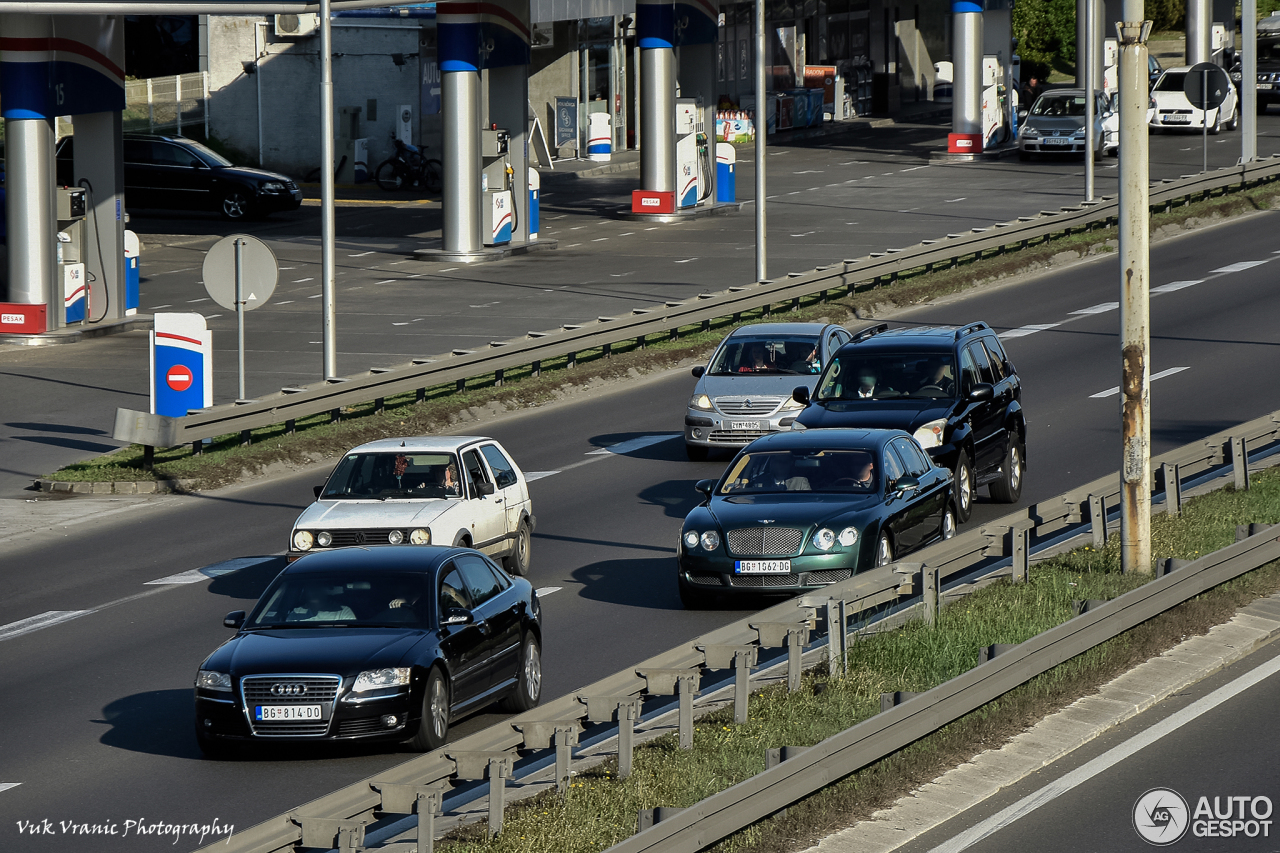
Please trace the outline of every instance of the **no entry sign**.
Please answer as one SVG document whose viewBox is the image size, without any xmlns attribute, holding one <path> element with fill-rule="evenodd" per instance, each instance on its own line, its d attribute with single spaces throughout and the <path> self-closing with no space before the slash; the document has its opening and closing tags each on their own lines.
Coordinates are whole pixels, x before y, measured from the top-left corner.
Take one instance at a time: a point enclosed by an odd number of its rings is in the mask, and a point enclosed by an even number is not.
<svg viewBox="0 0 1280 853">
<path fill-rule="evenodd" d="M 171 367 L 167 373 L 166 377 L 166 381 L 169 387 L 175 391 L 180 392 L 186 391 L 190 388 L 193 381 L 193 375 L 190 369 L 184 365 L 179 364 Z"/>
</svg>

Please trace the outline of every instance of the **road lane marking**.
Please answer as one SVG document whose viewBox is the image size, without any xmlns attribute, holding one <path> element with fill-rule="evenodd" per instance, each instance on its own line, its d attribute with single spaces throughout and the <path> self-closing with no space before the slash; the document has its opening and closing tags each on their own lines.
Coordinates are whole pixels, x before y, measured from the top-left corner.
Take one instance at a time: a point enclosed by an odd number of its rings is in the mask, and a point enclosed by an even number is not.
<svg viewBox="0 0 1280 853">
<path fill-rule="evenodd" d="M 531 482 L 561 473 L 557 470 L 547 471 L 525 472 L 525 476 L 526 482 Z"/>
<path fill-rule="evenodd" d="M 1070 312 L 1073 315 L 1091 315 L 1105 313 L 1119 308 L 1119 302 L 1106 302 L 1083 309 Z"/>
<path fill-rule="evenodd" d="M 165 308 L 173 307 L 171 304 L 162 305 L 156 306 L 152 309 L 153 312 Z"/>
<path fill-rule="evenodd" d="M 319 298 L 324 294 L 313 294 L 315 295 L 308 296 L 308 298 Z"/>
<path fill-rule="evenodd" d="M 290 304 L 295 301 L 293 300 L 284 300 L 286 301 L 282 301 L 275 303 L 277 305 L 281 305 Z"/>
<path fill-rule="evenodd" d="M 590 456 L 607 455 L 624 455 L 630 452 L 682 436 L 678 433 L 641 436 L 591 451 L 586 454 Z"/>
<path fill-rule="evenodd" d="M 23 783 L 11 782 L 0 782 L 0 792 L 2 792 L 19 786 Z"/>
<path fill-rule="evenodd" d="M 192 570 L 146 582 L 144 585 L 175 585 L 195 583 L 235 572 L 271 561 L 275 557 L 248 557 L 246 558 L 235 558 L 201 568 Z"/>
<path fill-rule="evenodd" d="M 1179 373 L 1190 368 L 1188 366 L 1171 368 L 1151 375 L 1149 381 L 1154 382 L 1155 380 Z M 1119 386 L 1115 386 L 1105 391 L 1090 395 L 1090 399 L 1101 399 L 1119 394 Z"/>
<path fill-rule="evenodd" d="M 933 849 L 930 853 L 958 853 L 979 842 L 1106 771 L 1254 686 L 1280 672 L 1280 657 L 1277 657 L 1171 715 L 1167 718 L 1095 758 Z"/>
<path fill-rule="evenodd" d="M 687 263 L 689 262 L 698 260 L 697 256 L 692 258 L 688 258 L 683 260 L 678 260 L 674 263 L 681 264 Z"/>
<path fill-rule="evenodd" d="M 1048 323 L 1046 324 L 1033 324 L 1024 326 L 1004 333 L 1001 337 L 1006 339 L 1027 336 L 1045 330 L 1052 329 L 1062 324 L 1058 323 Z"/>
<path fill-rule="evenodd" d="M 74 610 L 70 611 L 49 611 L 39 615 L 0 626 L 0 641 L 11 639 L 54 625 L 69 621 L 94 612 L 93 610 Z"/>
<path fill-rule="evenodd" d="M 945 200 L 946 203 L 954 203 L 966 200 L 967 197 L 954 198 L 956 199 Z"/>
<path fill-rule="evenodd" d="M 602 237 L 600 238 L 594 238 L 592 242 L 596 242 L 605 241 L 609 239 L 608 237 Z"/>
<path fill-rule="evenodd" d="M 1205 280 L 1190 280 L 1186 281 L 1177 281 L 1150 289 L 1150 294 L 1161 294 L 1173 292 L 1196 285 L 1203 282 Z"/>
<path fill-rule="evenodd" d="M 544 597 L 559 591 L 563 589 L 563 587 L 555 586 L 550 586 L 546 587 L 542 587 L 535 590 L 535 593 L 540 597 Z"/>
<path fill-rule="evenodd" d="M 187 301 L 188 304 L 193 304 L 205 301 L 209 301 L 212 297 L 204 297 Z"/>
<path fill-rule="evenodd" d="M 900 170 L 899 169 L 900 173 L 907 172 L 915 171 L 916 170 L 930 168 L 927 164 L 918 166 Z"/>
<path fill-rule="evenodd" d="M 363 257 L 374 254 L 374 251 L 366 251 L 359 253 L 349 254 L 348 257 L 355 258 Z"/>
<path fill-rule="evenodd" d="M 437 271 L 440 273 L 455 271 L 459 269 L 459 268 L 454 267 L 456 268 L 448 268 Z"/>
<path fill-rule="evenodd" d="M 315 280 L 314 277 L 306 277 L 308 278 L 302 278 L 294 281 L 291 283 L 303 283 Z"/>
<path fill-rule="evenodd" d="M 375 282 L 375 285 L 380 285 L 390 283 L 397 281 L 394 279 L 389 279 L 387 280 L 383 280 Z M 356 289 L 355 287 L 350 289 Z"/>
<path fill-rule="evenodd" d="M 1257 260 L 1253 261 L 1244 261 L 1235 263 L 1216 269 L 1210 271 L 1211 274 L 1216 273 L 1221 273 L 1223 274 L 1244 271 L 1268 262 L 1268 260 Z"/>
<path fill-rule="evenodd" d="M 409 325 L 408 321 L 404 322 L 393 322 L 393 326 L 404 326 Z"/>
</svg>

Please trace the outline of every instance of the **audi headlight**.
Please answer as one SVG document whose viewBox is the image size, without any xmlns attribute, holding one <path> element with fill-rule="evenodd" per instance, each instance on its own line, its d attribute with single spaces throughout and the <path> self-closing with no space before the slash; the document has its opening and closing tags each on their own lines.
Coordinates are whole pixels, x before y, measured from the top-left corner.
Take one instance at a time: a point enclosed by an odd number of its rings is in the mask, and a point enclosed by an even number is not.
<svg viewBox="0 0 1280 853">
<path fill-rule="evenodd" d="M 370 670 L 362 672 L 357 677 L 352 690 L 357 693 L 386 688 L 402 686 L 409 684 L 411 671 L 410 667 L 397 667 Z"/>
<path fill-rule="evenodd" d="M 684 533 L 682 538 L 685 546 L 690 549 L 696 548 L 699 543 L 699 534 L 695 531 L 690 530 Z"/>
<path fill-rule="evenodd" d="M 947 421 L 943 419 L 938 419 L 925 424 L 914 432 L 913 437 L 922 448 L 927 449 L 941 446 L 943 442 L 943 436 Z"/>
<path fill-rule="evenodd" d="M 388 533 L 388 543 L 395 545 L 401 544 L 404 538 L 402 531 L 398 530 L 393 530 Z"/>
<path fill-rule="evenodd" d="M 857 542 L 858 536 L 858 532 L 855 527 L 851 526 L 842 530 L 836 539 L 842 547 L 851 547 Z"/>
<path fill-rule="evenodd" d="M 333 538 L 331 532 L 323 531 L 316 536 L 316 543 L 321 547 L 328 547 L 332 544 Z"/>
<path fill-rule="evenodd" d="M 314 543 L 314 537 L 309 531 L 299 530 L 294 533 L 292 542 L 295 550 L 304 551 L 310 550 Z"/>
<path fill-rule="evenodd" d="M 689 408 L 702 411 L 712 411 L 713 409 L 709 397 L 705 394 L 699 394 L 692 396 L 689 402 Z"/>
<path fill-rule="evenodd" d="M 721 542 L 720 535 L 714 529 L 703 533 L 700 540 L 703 548 L 707 551 L 714 551 L 718 549 Z"/>
<path fill-rule="evenodd" d="M 429 529 L 419 528 L 412 531 L 409 536 L 410 543 L 414 545 L 429 545 L 431 542 L 431 535 Z"/>
<path fill-rule="evenodd" d="M 831 530 L 827 528 L 822 528 L 815 533 L 811 540 L 813 545 L 820 550 L 827 551 L 831 549 L 835 543 L 836 539 L 835 533 Z"/>
<path fill-rule="evenodd" d="M 232 689 L 230 674 L 207 670 L 200 670 L 197 675 L 196 684 L 196 688 L 217 691 L 229 691 Z"/>
</svg>

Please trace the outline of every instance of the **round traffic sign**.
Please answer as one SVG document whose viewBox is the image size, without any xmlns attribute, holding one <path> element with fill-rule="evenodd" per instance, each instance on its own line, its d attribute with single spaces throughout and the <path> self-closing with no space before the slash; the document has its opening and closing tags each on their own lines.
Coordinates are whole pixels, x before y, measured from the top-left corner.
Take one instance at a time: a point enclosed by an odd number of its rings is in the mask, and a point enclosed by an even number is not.
<svg viewBox="0 0 1280 853">
<path fill-rule="evenodd" d="M 182 392 L 188 390 L 191 386 L 193 382 L 193 374 L 189 368 L 181 364 L 177 364 L 170 367 L 166 374 L 166 383 L 173 391 Z"/>
<path fill-rule="evenodd" d="M 242 278 L 242 295 L 245 311 L 252 310 L 266 303 L 274 291 L 278 280 L 278 264 L 273 252 L 265 243 L 252 236 L 237 234 L 223 238 L 207 252 L 203 266 L 203 274 L 206 291 L 217 304 L 228 310 L 236 310 L 236 245 L 240 244 Z"/>
<path fill-rule="evenodd" d="M 1195 109 L 1210 110 L 1219 107 L 1225 100 L 1232 84 L 1225 70 L 1213 63 L 1203 62 L 1192 66 L 1186 73 L 1184 79 L 1184 93 Z"/>
</svg>

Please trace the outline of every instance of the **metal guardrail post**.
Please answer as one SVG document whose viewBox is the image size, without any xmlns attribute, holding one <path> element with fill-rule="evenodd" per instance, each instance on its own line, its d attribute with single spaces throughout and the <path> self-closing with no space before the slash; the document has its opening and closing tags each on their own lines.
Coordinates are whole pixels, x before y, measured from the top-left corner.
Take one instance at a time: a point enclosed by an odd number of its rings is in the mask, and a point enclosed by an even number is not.
<svg viewBox="0 0 1280 853">
<path fill-rule="evenodd" d="M 650 828 L 654 825 L 671 818 L 683 811 L 685 809 L 670 807 L 659 807 L 652 809 L 646 809 L 638 811 L 637 832 L 643 831 Z"/>
<path fill-rule="evenodd" d="M 1230 440 L 1235 489 L 1240 490 L 1247 490 L 1249 486 L 1249 478 L 1248 463 L 1245 438 L 1241 436 L 1233 436 Z"/>
<path fill-rule="evenodd" d="M 558 792 L 563 793 L 567 790 L 571 773 L 571 747 L 578 745 L 579 725 L 576 720 L 556 720 L 543 722 L 522 722 L 514 725 L 522 733 L 524 749 L 543 749 L 554 746 L 556 783 Z"/>
<path fill-rule="evenodd" d="M 679 702 L 679 747 L 685 751 L 693 748 L 693 700 L 696 692 L 695 677 L 678 678 L 677 687 Z"/>
<path fill-rule="evenodd" d="M 328 849 L 336 849 L 346 853 L 362 846 L 365 839 L 365 822 L 334 819 L 294 815 L 290 818 L 301 826 L 300 844 L 304 847 L 316 847 Z"/>
<path fill-rule="evenodd" d="M 640 715 L 641 698 L 636 696 L 581 696 L 577 699 L 587 705 L 587 721 L 595 723 L 608 723 L 617 720 L 618 726 L 618 774 L 620 778 L 626 778 L 631 774 L 634 743 L 634 726 Z"/>
<path fill-rule="evenodd" d="M 1011 551 L 1012 557 L 1012 579 L 1014 583 L 1022 583 L 1027 581 L 1029 562 L 1029 532 L 1028 525 L 1015 525 L 1010 528 Z"/>
<path fill-rule="evenodd" d="M 693 728 L 692 711 L 693 699 L 698 693 L 698 682 L 701 674 L 696 670 L 678 669 L 647 669 L 637 670 L 637 674 L 646 680 L 646 692 L 652 695 L 677 695 L 679 699 L 678 717 L 680 749 L 691 749 L 693 741 Z"/>
<path fill-rule="evenodd" d="M 1088 496 L 1089 516 L 1091 524 L 1094 548 L 1103 548 L 1107 541 L 1107 523 L 1104 500 L 1102 496 L 1092 494 Z"/>
<path fill-rule="evenodd" d="M 704 664 L 708 669 L 719 670 L 733 668 L 735 677 L 734 702 L 734 723 L 746 723 L 748 718 L 749 680 L 752 667 L 756 665 L 758 658 L 758 646 L 750 645 L 704 645 L 696 647 L 704 653 Z"/>
<path fill-rule="evenodd" d="M 805 752 L 807 747 L 784 746 L 777 748 L 767 748 L 765 752 L 765 766 L 766 770 L 770 769 Z M 784 808 L 773 814 L 777 817 L 785 817 L 789 809 Z"/>
<path fill-rule="evenodd" d="M 935 567 L 926 567 L 922 570 L 923 578 L 923 591 L 924 619 L 925 623 L 932 626 L 936 625 L 940 608 L 940 586 L 939 569 Z"/>
<path fill-rule="evenodd" d="M 1238 542 L 1276 526 L 1275 524 L 1255 523 L 1236 525 L 1235 540 Z"/>
<path fill-rule="evenodd" d="M 513 771 L 514 759 L 510 753 L 493 751 L 451 753 L 447 757 L 455 762 L 456 768 L 455 774 L 460 780 L 477 781 L 487 778 L 489 782 L 488 815 L 488 829 L 490 836 L 496 836 L 501 832 L 504 814 L 506 781 Z"/>
<path fill-rule="evenodd" d="M 1162 464 L 1163 482 L 1165 494 L 1166 512 L 1171 517 L 1179 517 L 1182 504 L 1179 465 L 1171 463 Z"/>
<path fill-rule="evenodd" d="M 1017 648 L 1017 644 L 994 644 L 980 648 L 978 656 L 978 665 L 985 663 L 999 655 Z"/>
<path fill-rule="evenodd" d="M 880 712 L 884 713 L 910 699 L 920 695 L 918 692 L 900 691 L 885 693 L 881 693 L 880 698 Z"/>
<path fill-rule="evenodd" d="M 826 619 L 828 632 L 829 674 L 834 677 L 838 672 L 841 677 L 847 674 L 846 645 L 848 618 L 846 602 L 842 599 L 829 599 L 826 606 Z"/>
<path fill-rule="evenodd" d="M 440 813 L 442 802 L 442 794 L 438 792 L 425 793 L 419 792 L 416 798 L 416 810 L 418 818 L 417 847 L 417 853 L 433 853 L 434 839 L 434 817 Z"/>
<path fill-rule="evenodd" d="M 749 627 L 757 631 L 760 646 L 766 648 L 777 648 L 785 644 L 788 650 L 788 689 L 793 692 L 799 688 L 801 679 L 801 657 L 803 650 L 809 639 L 809 629 L 807 624 L 779 622 L 751 623 Z"/>
</svg>

